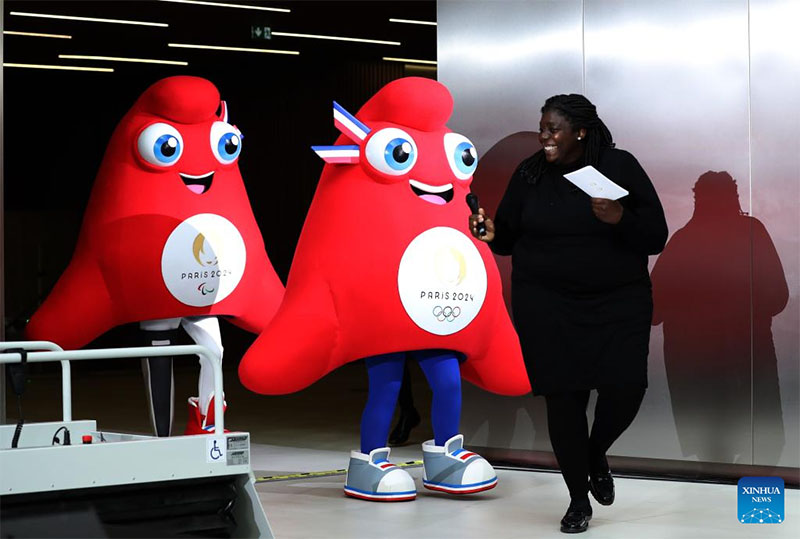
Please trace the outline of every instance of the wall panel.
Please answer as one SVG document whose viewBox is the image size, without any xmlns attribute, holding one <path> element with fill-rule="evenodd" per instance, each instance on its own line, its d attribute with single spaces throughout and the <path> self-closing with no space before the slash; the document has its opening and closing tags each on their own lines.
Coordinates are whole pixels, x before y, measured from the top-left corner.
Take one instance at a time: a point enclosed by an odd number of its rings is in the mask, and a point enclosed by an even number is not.
<svg viewBox="0 0 800 539">
<path fill-rule="evenodd" d="M 473 185 L 488 211 L 493 211 L 516 163 L 535 150 L 539 108 L 547 96 L 557 93 L 583 92 L 593 101 L 621 147 L 635 154 L 655 183 L 666 211 L 671 237 L 662 257 L 651 257 L 656 307 L 649 362 L 650 388 L 637 421 L 612 449 L 614 455 L 708 462 L 797 466 L 800 459 L 798 396 L 800 389 L 800 216 L 800 59 L 790 39 L 800 6 L 791 0 L 664 0 L 587 0 L 562 2 L 439 2 L 439 79 L 450 87 L 456 102 L 453 127 L 476 141 L 482 159 Z M 535 398 L 503 399 L 466 387 L 463 428 L 471 444 L 498 448 L 550 450 L 542 401 Z M 501 272 L 508 274 L 508 261 L 500 259 Z"/>
<path fill-rule="evenodd" d="M 539 148 L 538 142 L 532 133 L 538 130 L 539 109 L 547 97 L 556 93 L 581 92 L 583 83 L 582 38 L 582 4 L 580 0 L 478 2 L 438 1 L 438 77 L 451 89 L 455 102 L 455 110 L 449 125 L 453 130 L 467 135 L 477 147 L 481 169 L 472 186 L 485 208 L 495 209 L 510 174 L 519 161 Z M 468 440 L 475 445 L 522 449 L 550 450 L 542 399 L 527 397 L 512 399 L 490 395 L 466 384 L 462 428 Z M 498 257 L 499 268 L 506 279 L 510 273 L 510 262 L 507 257 Z"/>
<path fill-rule="evenodd" d="M 750 462 L 752 457 L 750 419 L 750 263 L 749 222 L 741 216 L 732 191 L 737 187 L 742 211 L 749 211 L 747 1 L 728 0 L 693 2 L 682 0 L 650 1 L 585 0 L 585 89 L 614 135 L 618 146 L 632 152 L 648 172 L 666 209 L 671 237 L 653 275 L 656 325 L 652 333 L 649 367 L 650 388 L 637 421 L 613 448 L 616 454 L 722 462 Z M 730 204 L 719 204 L 722 196 L 729 196 Z M 708 175 L 709 171 L 728 173 Z"/>
<path fill-rule="evenodd" d="M 582 49 L 581 0 L 471 2 L 444 0 L 438 2 L 438 79 L 448 85 L 455 100 L 453 119 L 449 124 L 454 131 L 466 131 L 481 155 L 502 138 L 512 133 L 538 130 L 540 106 L 548 95 L 564 92 L 580 92 L 582 85 Z"/>
<path fill-rule="evenodd" d="M 796 24 L 800 19 L 800 3 L 792 0 L 750 0 L 751 106 L 752 215 L 760 224 L 753 233 L 754 264 L 753 299 L 753 365 L 754 393 L 753 398 L 754 460 L 757 464 L 796 466 L 800 463 L 800 403 L 800 297 L 800 213 L 797 206 L 800 201 L 800 62 L 796 42 Z M 769 242 L 755 231 L 768 231 Z"/>
</svg>

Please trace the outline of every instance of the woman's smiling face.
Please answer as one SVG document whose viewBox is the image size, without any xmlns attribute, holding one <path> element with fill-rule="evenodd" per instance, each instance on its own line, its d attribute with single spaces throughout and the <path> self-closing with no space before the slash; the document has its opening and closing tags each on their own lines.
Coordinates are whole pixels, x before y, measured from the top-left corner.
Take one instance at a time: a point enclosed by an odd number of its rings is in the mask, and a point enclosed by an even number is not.
<svg viewBox="0 0 800 539">
<path fill-rule="evenodd" d="M 567 119 L 557 111 L 547 109 L 542 115 L 539 127 L 539 140 L 544 150 L 546 160 L 551 163 L 562 164 L 567 164 L 575 162 L 583 156 L 584 148 L 578 137 L 583 138 L 587 134 L 585 129 L 574 130 Z"/>
</svg>

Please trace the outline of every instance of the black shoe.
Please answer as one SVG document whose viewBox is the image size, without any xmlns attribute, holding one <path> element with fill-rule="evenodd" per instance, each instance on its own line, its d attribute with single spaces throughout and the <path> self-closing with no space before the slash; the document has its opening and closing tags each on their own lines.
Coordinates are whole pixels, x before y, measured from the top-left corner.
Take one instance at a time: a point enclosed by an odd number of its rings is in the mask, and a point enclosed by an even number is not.
<svg viewBox="0 0 800 539">
<path fill-rule="evenodd" d="M 400 417 L 397 424 L 389 436 L 388 442 L 390 446 L 396 446 L 401 445 L 408 441 L 411 429 L 419 425 L 421 419 L 417 411 L 413 408 L 409 413 L 401 412 Z"/>
<path fill-rule="evenodd" d="M 578 533 L 585 532 L 588 528 L 588 524 L 592 517 L 592 510 L 587 500 L 586 504 L 577 504 L 574 502 L 571 503 L 565 515 L 561 521 L 560 531 L 564 533 Z"/>
<path fill-rule="evenodd" d="M 614 480 L 609 470 L 604 472 L 594 473 L 590 473 L 589 480 L 589 489 L 595 499 L 602 505 L 607 506 L 612 504 L 615 499 Z"/>
</svg>

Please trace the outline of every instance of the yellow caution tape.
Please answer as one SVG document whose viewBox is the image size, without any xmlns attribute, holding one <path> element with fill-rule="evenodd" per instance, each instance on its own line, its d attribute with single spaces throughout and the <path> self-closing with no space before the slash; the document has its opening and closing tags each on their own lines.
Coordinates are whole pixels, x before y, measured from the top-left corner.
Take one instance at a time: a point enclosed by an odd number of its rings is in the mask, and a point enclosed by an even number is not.
<svg viewBox="0 0 800 539">
<path fill-rule="evenodd" d="M 298 473 L 284 475 L 256 477 L 256 483 L 268 482 L 320 477 L 345 475 L 347 471 L 346 469 L 339 469 L 335 470 Z M 402 463 L 396 463 L 396 466 L 401 467 L 417 467 L 423 464 L 423 460 L 415 460 Z"/>
</svg>

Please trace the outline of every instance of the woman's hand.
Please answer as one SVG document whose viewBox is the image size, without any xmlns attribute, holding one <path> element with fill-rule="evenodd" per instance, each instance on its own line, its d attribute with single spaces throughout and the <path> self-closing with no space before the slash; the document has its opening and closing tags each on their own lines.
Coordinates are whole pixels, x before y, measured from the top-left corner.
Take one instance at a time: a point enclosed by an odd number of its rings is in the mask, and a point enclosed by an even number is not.
<svg viewBox="0 0 800 539">
<path fill-rule="evenodd" d="M 598 219 L 603 222 L 614 225 L 618 223 L 621 219 L 623 211 L 623 206 L 618 201 L 599 198 L 592 198 L 591 200 L 593 212 Z"/>
<path fill-rule="evenodd" d="M 469 220 L 469 226 L 471 234 L 477 239 L 489 243 L 495 238 L 495 230 L 493 221 L 486 216 L 483 208 L 479 208 L 478 213 L 470 215 Z M 486 227 L 486 233 L 483 235 L 479 235 L 477 228 L 479 223 L 484 223 Z"/>
</svg>

